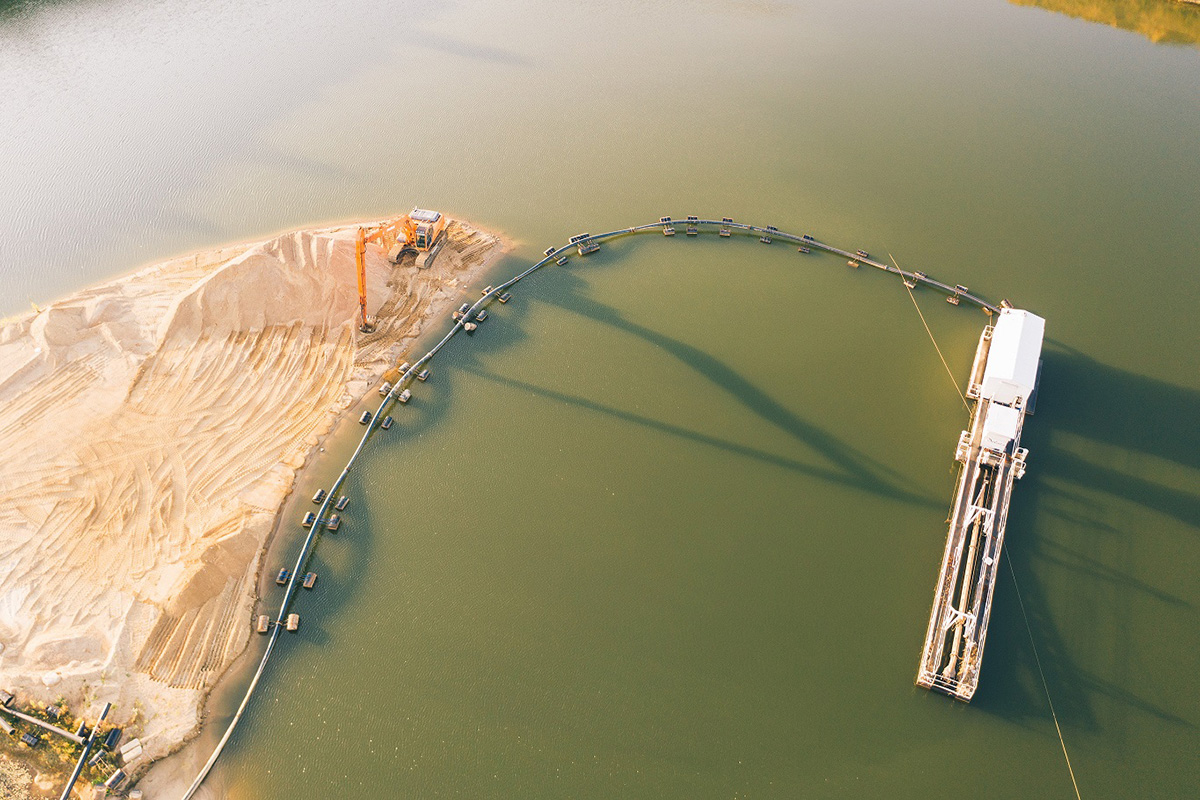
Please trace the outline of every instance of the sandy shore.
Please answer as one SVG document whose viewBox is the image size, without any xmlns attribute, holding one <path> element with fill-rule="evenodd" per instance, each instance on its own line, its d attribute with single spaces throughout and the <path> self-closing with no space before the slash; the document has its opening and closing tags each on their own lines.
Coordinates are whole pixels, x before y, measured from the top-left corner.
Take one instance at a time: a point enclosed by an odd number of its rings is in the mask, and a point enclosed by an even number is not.
<svg viewBox="0 0 1200 800">
<path fill-rule="evenodd" d="M 465 286 L 503 251 L 501 239 L 455 221 L 447 228 L 448 242 L 430 270 L 416 270 L 411 255 L 397 267 L 373 244 L 367 254 L 368 307 L 380 320 L 376 334 L 358 333 L 353 227 L 287 233 L 271 240 L 176 258 L 83 291 L 29 315 L 0 322 L 0 493 L 0 687 L 16 693 L 18 705 L 66 699 L 72 713 L 94 719 L 104 701 L 115 703 L 111 720 L 142 740 L 145 753 L 126 769 L 136 772 L 176 748 L 196 731 L 207 692 L 249 641 L 256 580 L 265 543 L 298 472 L 326 432 L 400 358 L 429 317 L 449 310 Z"/>
</svg>

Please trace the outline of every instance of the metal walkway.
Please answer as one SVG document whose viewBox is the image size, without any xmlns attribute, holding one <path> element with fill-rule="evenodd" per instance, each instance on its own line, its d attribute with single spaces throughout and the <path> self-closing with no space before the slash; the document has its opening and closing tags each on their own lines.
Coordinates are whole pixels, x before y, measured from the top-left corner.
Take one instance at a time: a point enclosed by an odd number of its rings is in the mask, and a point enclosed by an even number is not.
<svg viewBox="0 0 1200 800">
<path fill-rule="evenodd" d="M 1024 475 L 1028 451 L 1018 446 L 1026 412 L 1023 402 L 1018 406 L 1019 419 L 1010 452 L 998 452 L 983 446 L 983 429 L 990 402 L 980 397 L 979 390 L 994 328 L 988 326 L 981 335 L 967 395 L 976 401 L 970 428 L 961 434 L 955 456 L 961 464 L 947 538 L 916 681 L 918 685 L 969 703 L 977 688 L 1014 480 Z"/>
<path fill-rule="evenodd" d="M 357 447 L 330 488 L 299 551 L 264 653 L 242 700 L 222 737 L 181 800 L 190 800 L 210 772 L 243 716 L 277 642 L 300 579 L 315 542 L 327 518 L 326 514 L 360 454 L 385 417 L 385 413 L 407 386 L 454 337 L 475 319 L 475 314 L 509 289 L 551 261 L 563 266 L 571 257 L 580 257 L 599 249 L 600 242 L 629 235 L 656 232 L 673 235 L 675 222 L 687 226 L 688 235 L 707 233 L 728 237 L 733 230 L 758 235 L 762 242 L 769 244 L 776 238 L 801 247 L 823 251 L 900 276 L 911 286 L 925 285 L 945 293 L 952 302 L 965 301 L 990 313 L 999 313 L 1000 308 L 967 291 L 965 287 L 949 285 L 931 278 L 920 272 L 910 272 L 874 260 L 859 252 L 851 252 L 817 240 L 807 235 L 799 235 L 779 230 L 773 226 L 759 226 L 735 222 L 730 219 L 710 220 L 691 217 L 679 221 L 663 216 L 659 221 L 598 234 L 578 234 L 562 246 L 547 248 L 542 259 L 505 282 L 493 287 L 456 319 L 454 325 L 432 349 L 413 364 L 398 378 L 373 415 Z"/>
</svg>

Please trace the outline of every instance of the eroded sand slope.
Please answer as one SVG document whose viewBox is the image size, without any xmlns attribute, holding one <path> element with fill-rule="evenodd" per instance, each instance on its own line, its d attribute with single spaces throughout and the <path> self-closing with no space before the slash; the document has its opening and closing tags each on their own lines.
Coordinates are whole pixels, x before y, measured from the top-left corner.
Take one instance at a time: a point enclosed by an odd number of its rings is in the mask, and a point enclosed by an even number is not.
<svg viewBox="0 0 1200 800">
<path fill-rule="evenodd" d="M 204 692 L 244 646 L 249 635 L 254 583 L 260 554 L 279 507 L 310 450 L 344 410 L 399 356 L 426 316 L 452 303 L 461 285 L 500 249 L 498 239 L 454 222 L 447 246 L 429 271 L 393 265 L 374 246 L 367 251 L 369 311 L 380 311 L 380 331 L 367 338 L 358 333 L 353 229 L 291 233 L 272 240 L 170 261 L 77 294 L 27 317 L 0 323 L 0 574 L 0 685 L 32 699 L 67 698 L 77 710 L 113 700 L 119 723 L 138 711 L 147 760 L 165 754 L 194 729 Z"/>
</svg>

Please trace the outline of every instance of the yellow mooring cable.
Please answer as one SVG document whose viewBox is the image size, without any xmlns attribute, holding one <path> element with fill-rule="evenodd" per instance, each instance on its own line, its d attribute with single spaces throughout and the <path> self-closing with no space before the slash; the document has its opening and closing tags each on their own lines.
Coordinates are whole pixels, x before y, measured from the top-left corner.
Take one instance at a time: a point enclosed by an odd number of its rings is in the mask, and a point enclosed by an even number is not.
<svg viewBox="0 0 1200 800">
<path fill-rule="evenodd" d="M 1062 750 L 1070 776 L 1077 800 L 1081 800 L 1081 796 L 1069 757 L 1065 742 L 1052 700 L 1045 675 L 1042 667 L 1030 625 L 1014 570 L 1011 563 L 1011 559 L 1005 558 L 1016 592 L 1036 663 Z"/>
<path fill-rule="evenodd" d="M 907 283 L 904 283 L 905 288 L 915 308 L 930 339 L 934 346 L 950 380 L 952 385 L 962 401 L 964 407 L 969 417 L 971 412 L 970 407 L 965 397 L 959 388 L 951 370 L 938 345 L 919 307 L 912 292 Z M 898 270 L 900 269 L 894 258 L 889 251 L 889 257 Z M 902 272 L 900 276 L 903 282 L 905 277 Z"/>
<path fill-rule="evenodd" d="M 1073 769 L 1042 666 L 1015 573 L 1010 559 L 1005 558 L 1012 579 L 1037 667 L 1057 734 L 1077 800 L 1081 800 L 1081 796 Z M 924 327 L 939 356 L 954 387 L 969 415 L 970 408 L 964 395 L 959 389 L 951 371 L 922 313 L 908 284 L 904 283 L 905 288 L 916 309 Z M 900 269 L 897 262 L 889 251 L 889 257 L 896 268 Z M 900 277 L 904 280 L 902 272 Z"/>
</svg>

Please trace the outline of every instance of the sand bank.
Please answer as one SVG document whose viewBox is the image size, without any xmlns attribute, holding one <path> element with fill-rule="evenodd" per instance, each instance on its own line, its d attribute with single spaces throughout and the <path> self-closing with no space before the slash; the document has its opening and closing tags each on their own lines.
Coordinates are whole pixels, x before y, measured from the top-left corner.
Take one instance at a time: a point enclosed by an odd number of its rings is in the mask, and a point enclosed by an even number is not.
<svg viewBox="0 0 1200 800">
<path fill-rule="evenodd" d="M 104 701 L 116 704 L 110 721 L 131 727 L 145 748 L 133 771 L 173 750 L 196 730 L 206 692 L 248 643 L 260 554 L 298 471 L 338 418 L 404 353 L 425 320 L 457 303 L 463 287 L 503 250 L 500 239 L 455 221 L 447 229 L 448 243 L 429 270 L 416 270 L 411 256 L 396 267 L 372 244 L 367 255 L 368 310 L 380 316 L 376 334 L 359 334 L 353 227 L 294 232 L 266 241 L 192 255 L 149 267 L 64 299 L 34 313 L 0 323 L 0 579 L 0 687 L 18 694 L 17 704 L 65 698 L 73 713 L 94 719 Z"/>
</svg>

